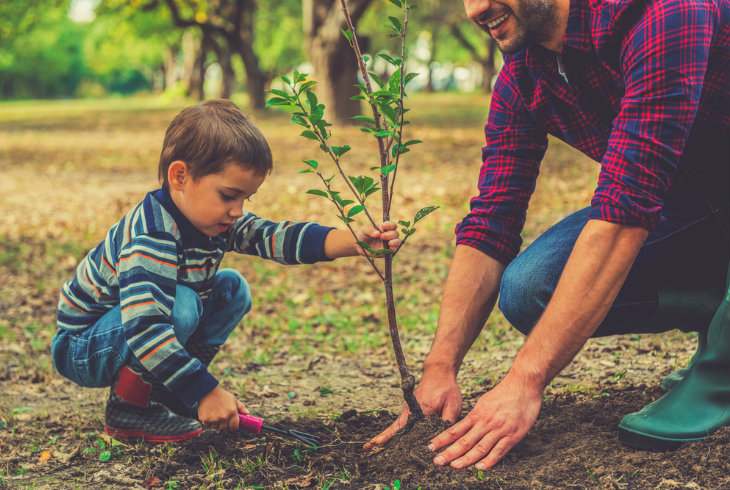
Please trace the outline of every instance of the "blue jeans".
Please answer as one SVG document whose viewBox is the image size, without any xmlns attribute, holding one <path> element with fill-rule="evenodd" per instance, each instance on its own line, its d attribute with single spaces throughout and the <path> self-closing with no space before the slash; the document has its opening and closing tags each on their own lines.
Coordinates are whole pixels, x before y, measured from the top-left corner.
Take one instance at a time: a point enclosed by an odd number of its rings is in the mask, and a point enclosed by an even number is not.
<svg viewBox="0 0 730 490">
<path fill-rule="evenodd" d="M 725 277 L 730 256 L 730 246 L 721 221 L 726 219 L 722 213 L 704 213 L 664 216 L 645 242 L 621 290 L 607 316 L 593 336 L 603 336 L 627 333 L 655 333 L 678 328 L 688 331 L 702 331 L 706 329 L 725 292 Z M 504 272 L 500 286 L 499 307 L 509 322 L 524 334 L 528 334 L 539 319 L 550 300 L 578 236 L 588 220 L 590 208 L 585 208 L 565 218 L 545 232 L 510 263 Z M 666 293 L 688 298 L 686 309 L 678 308 L 670 314 L 661 314 L 660 299 Z M 702 298 L 705 304 L 701 304 L 691 298 Z"/>
<path fill-rule="evenodd" d="M 61 374 L 78 384 L 87 387 L 99 387 L 110 386 L 120 368 L 128 364 L 140 369 L 141 365 L 128 346 L 121 318 L 120 307 L 116 306 L 107 312 L 91 326 L 78 332 L 60 329 L 53 338 L 51 350 L 54 365 Z M 215 276 L 211 295 L 203 302 L 196 292 L 186 286 L 178 285 L 172 315 L 172 322 L 178 341 L 184 346 L 193 337 L 196 342 L 219 346 L 224 344 L 231 332 L 251 309 L 252 304 L 249 286 L 241 274 L 234 270 L 226 269 L 218 272 Z"/>
</svg>

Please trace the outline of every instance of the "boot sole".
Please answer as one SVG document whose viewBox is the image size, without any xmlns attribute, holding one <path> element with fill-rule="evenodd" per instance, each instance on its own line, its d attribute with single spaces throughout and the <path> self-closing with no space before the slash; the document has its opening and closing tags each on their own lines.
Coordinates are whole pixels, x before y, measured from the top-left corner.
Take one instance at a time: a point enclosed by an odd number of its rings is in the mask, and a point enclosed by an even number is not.
<svg viewBox="0 0 730 490">
<path fill-rule="evenodd" d="M 162 435 L 149 433 L 144 431 L 124 429 L 118 429 L 105 425 L 105 432 L 109 435 L 120 440 L 140 440 L 152 443 L 160 443 L 181 442 L 196 438 L 202 434 L 203 430 L 202 428 L 182 434 L 174 435 Z"/>
<path fill-rule="evenodd" d="M 637 431 L 629 430 L 619 426 L 618 431 L 618 435 L 619 441 L 625 445 L 635 449 L 651 451 L 668 451 L 675 450 L 687 443 L 698 442 L 706 439 L 706 437 L 699 437 L 682 439 L 662 437 Z"/>
</svg>

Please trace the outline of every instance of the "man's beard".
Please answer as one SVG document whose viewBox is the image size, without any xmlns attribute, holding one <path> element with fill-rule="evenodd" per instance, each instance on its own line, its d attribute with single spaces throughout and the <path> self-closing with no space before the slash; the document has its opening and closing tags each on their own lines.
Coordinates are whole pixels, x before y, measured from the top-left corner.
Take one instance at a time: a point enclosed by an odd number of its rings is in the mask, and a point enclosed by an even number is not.
<svg viewBox="0 0 730 490">
<path fill-rule="evenodd" d="M 556 26 L 556 7 L 553 0 L 520 0 L 517 6 L 517 10 L 512 12 L 516 27 L 514 35 L 510 38 L 506 39 L 507 43 L 502 43 L 497 40 L 497 45 L 501 52 L 505 54 L 512 54 L 521 50 L 531 44 L 539 44 L 549 39 Z"/>
</svg>

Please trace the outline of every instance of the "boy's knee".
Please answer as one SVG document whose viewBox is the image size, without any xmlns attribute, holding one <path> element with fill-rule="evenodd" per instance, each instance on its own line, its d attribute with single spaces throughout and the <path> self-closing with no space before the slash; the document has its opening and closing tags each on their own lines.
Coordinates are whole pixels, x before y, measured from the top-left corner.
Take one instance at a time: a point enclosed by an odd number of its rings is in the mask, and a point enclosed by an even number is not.
<svg viewBox="0 0 730 490">
<path fill-rule="evenodd" d="M 252 300 L 250 287 L 247 281 L 238 271 L 231 269 L 225 269 L 218 272 L 217 282 L 221 297 L 225 300 L 226 304 L 239 310 L 241 317 L 247 314 L 252 309 Z"/>
<path fill-rule="evenodd" d="M 172 314 L 173 324 L 179 341 L 184 344 L 197 329 L 203 313 L 203 304 L 198 294 L 190 288 L 178 285 L 176 289 L 176 296 Z"/>
<path fill-rule="evenodd" d="M 504 272 L 500 286 L 499 299 L 499 307 L 506 319 L 517 329 L 525 335 L 529 334 L 544 310 L 552 293 L 552 288 L 549 283 L 549 279 L 543 270 L 528 261 L 522 261 L 519 256 L 507 266 Z"/>
</svg>

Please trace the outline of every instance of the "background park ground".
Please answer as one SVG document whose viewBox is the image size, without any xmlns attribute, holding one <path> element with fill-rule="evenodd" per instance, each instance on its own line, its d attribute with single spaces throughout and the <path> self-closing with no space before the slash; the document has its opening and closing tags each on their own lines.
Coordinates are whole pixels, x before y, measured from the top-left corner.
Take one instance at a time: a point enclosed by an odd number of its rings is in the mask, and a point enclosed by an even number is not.
<svg viewBox="0 0 730 490">
<path fill-rule="evenodd" d="M 325 442 L 318 451 L 309 451 L 283 440 L 206 433 L 201 439 L 181 447 L 118 443 L 102 435 L 105 390 L 79 389 L 53 372 L 48 351 L 54 329 L 58 287 L 70 276 L 79 259 L 102 238 L 107 228 L 156 184 L 156 164 L 165 127 L 174 114 L 188 102 L 149 97 L 76 100 L 0 102 L 0 488 L 384 488 L 399 480 L 402 488 L 430 488 L 431 470 L 403 460 L 396 469 L 360 452 L 360 444 L 386 426 L 400 407 L 400 392 L 386 328 L 380 284 L 361 258 L 289 268 L 253 257 L 228 255 L 223 265 L 241 270 L 253 288 L 254 307 L 213 365 L 213 372 L 256 413 L 316 432 Z M 721 431 L 708 442 L 665 454 L 624 450 L 616 439 L 615 426 L 621 416 L 656 397 L 659 377 L 687 362 L 695 342 L 691 335 L 675 332 L 654 336 L 625 336 L 591 341 L 578 357 L 550 386 L 541 418 L 524 443 L 491 473 L 467 471 L 453 477 L 454 488 L 730 488 L 730 431 Z M 468 198 L 475 193 L 488 97 L 483 94 L 448 94 L 413 95 L 409 135 L 425 142 L 403 158 L 395 218 L 408 217 L 426 203 L 442 207 L 427 219 L 396 261 L 396 294 L 404 345 L 412 365 L 419 367 L 435 330 L 442 286 L 454 248 L 453 227 L 468 210 Z M 322 200 L 305 195 L 314 177 L 297 173 L 303 159 L 317 154 L 316 145 L 301 138 L 284 114 L 254 112 L 250 115 L 272 143 L 276 168 L 248 208 L 271 219 L 300 219 L 335 224 L 332 212 Z M 530 208 L 524 236 L 527 244 L 561 217 L 590 201 L 598 166 L 560 142 L 552 140 Z M 467 357 L 459 378 L 468 407 L 503 375 L 523 338 L 495 313 Z M 354 174 L 373 165 L 373 143 L 352 126 L 334 133 L 354 147 L 347 160 Z"/>
</svg>

